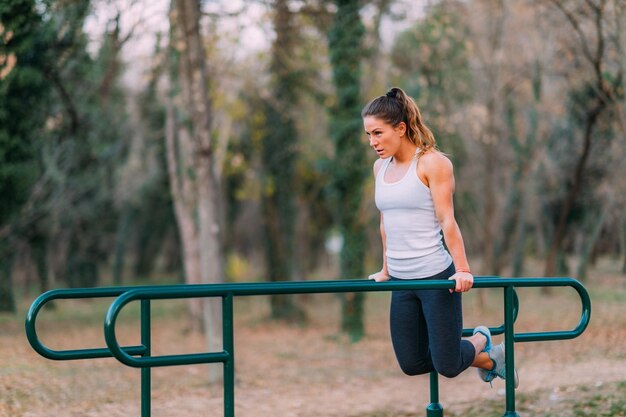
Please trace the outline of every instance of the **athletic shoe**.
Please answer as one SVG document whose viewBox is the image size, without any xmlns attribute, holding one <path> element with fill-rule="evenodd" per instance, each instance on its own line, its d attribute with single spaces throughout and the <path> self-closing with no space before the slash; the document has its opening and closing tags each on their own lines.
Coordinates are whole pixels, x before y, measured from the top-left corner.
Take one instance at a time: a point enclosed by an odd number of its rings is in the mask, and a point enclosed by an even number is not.
<svg viewBox="0 0 626 417">
<path fill-rule="evenodd" d="M 492 385 L 492 381 L 497 377 L 506 380 L 505 345 L 503 341 L 500 345 L 494 346 L 488 354 L 494 364 L 493 369 L 488 371 L 483 369 L 479 369 L 479 375 L 483 381 L 488 382 Z M 519 385 L 519 378 L 516 368 L 514 371 L 514 386 L 516 389 Z"/>
</svg>

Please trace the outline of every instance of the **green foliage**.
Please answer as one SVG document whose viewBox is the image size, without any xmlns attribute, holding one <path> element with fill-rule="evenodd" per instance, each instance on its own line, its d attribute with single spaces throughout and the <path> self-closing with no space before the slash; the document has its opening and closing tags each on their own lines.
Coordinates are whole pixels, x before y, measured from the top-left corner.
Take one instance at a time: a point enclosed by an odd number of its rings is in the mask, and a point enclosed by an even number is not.
<svg viewBox="0 0 626 417">
<path fill-rule="evenodd" d="M 539 183 L 539 191 L 544 197 L 544 213 L 555 225 L 564 204 L 565 196 L 573 186 L 573 175 L 580 157 L 572 158 L 571 149 L 576 149 L 581 153 L 584 131 L 587 127 L 588 119 L 594 111 L 589 107 L 602 100 L 594 87 L 584 83 L 579 88 L 569 91 L 567 103 L 567 113 L 555 126 L 546 144 L 546 149 L 550 160 L 555 168 L 555 178 Z M 594 125 L 590 155 L 585 168 L 585 174 L 582 179 L 582 186 L 577 197 L 574 201 L 567 220 L 569 226 L 580 226 L 584 221 L 586 213 L 596 213 L 600 211 L 603 201 L 597 197 L 597 190 L 603 181 L 610 173 L 612 154 L 611 142 L 617 137 L 611 122 L 616 116 L 612 107 L 607 110 L 603 112 Z"/>
<path fill-rule="evenodd" d="M 97 280 L 98 265 L 105 259 L 117 219 L 114 207 L 114 192 L 116 169 L 124 155 L 125 97 L 117 83 L 122 68 L 109 65 L 115 57 L 108 40 L 96 60 L 87 53 L 87 38 L 82 30 L 89 10 L 89 1 L 63 3 L 16 0 L 2 3 L 0 15 L 4 29 L 1 55 L 15 57 L 15 64 L 0 82 L 0 193 L 4 196 L 0 210 L 0 225 L 18 219 L 12 231 L 12 238 L 29 240 L 35 235 L 43 235 L 52 240 L 60 229 L 69 236 L 71 248 L 68 263 L 68 276 L 73 285 L 93 285 Z M 104 80 L 108 83 L 105 101 L 102 87 Z M 115 70 L 104 75 L 102 68 Z M 39 189 L 33 186 L 36 181 L 42 185 Z"/>
<path fill-rule="evenodd" d="M 175 242 L 179 244 L 179 239 L 172 198 L 169 187 L 164 136 L 165 128 L 166 112 L 164 104 L 159 100 L 157 92 L 157 83 L 164 66 L 159 65 L 153 69 L 147 88 L 138 96 L 138 102 L 141 119 L 141 127 L 144 139 L 144 151 L 152 156 L 153 171 L 141 181 L 136 194 L 131 196 L 125 205 L 125 215 L 130 216 L 128 226 L 132 232 L 126 231 L 120 223 L 119 232 L 127 234 L 127 238 L 131 244 L 123 251 L 124 257 L 127 252 L 134 253 L 134 265 L 131 270 L 133 277 L 146 278 L 152 274 L 157 260 L 156 256 L 168 234 L 175 237 Z M 182 277 L 182 263 L 180 251 L 174 250 L 168 257 L 166 266 L 167 272 L 175 272 Z M 156 55 L 160 54 L 158 37 Z"/>
<path fill-rule="evenodd" d="M 334 201 L 339 222 L 343 232 L 350 233 L 358 223 L 357 209 L 360 204 L 363 184 L 370 171 L 365 162 L 365 148 L 361 142 L 362 123 L 360 113 L 362 103 L 360 95 L 360 77 L 361 41 L 364 33 L 364 29 L 359 17 L 359 1 L 337 1 L 338 8 L 333 26 L 329 34 L 329 51 L 333 72 L 333 81 L 337 97 L 330 110 L 330 134 L 335 147 L 335 157 L 332 169 L 334 175 L 333 182 Z M 342 273 L 360 274 L 360 271 L 342 269 Z"/>
<path fill-rule="evenodd" d="M 44 76 L 43 69 L 46 65 L 46 45 L 50 35 L 49 30 L 34 10 L 34 2 L 27 0 L 17 0 L 3 3 L 0 7 L 0 23 L 4 30 L 0 35 L 0 57 L 4 57 L 0 72 L 5 74 L 0 78 L 0 193 L 3 197 L 0 201 L 0 225 L 4 225 L 15 217 L 17 211 L 26 201 L 30 188 L 38 177 L 40 170 L 36 158 L 37 132 L 33 132 L 33 128 L 42 128 L 46 118 L 45 107 L 48 103 L 50 88 Z"/>
<path fill-rule="evenodd" d="M 333 25 L 328 35 L 330 60 L 332 65 L 336 100 L 332 107 L 329 126 L 335 149 L 335 156 L 332 166 L 333 177 L 332 184 L 332 199 L 338 225 L 343 238 L 343 244 L 340 256 L 340 271 L 342 278 L 354 278 L 363 276 L 363 260 L 365 252 L 365 237 L 363 221 L 359 215 L 365 180 L 371 170 L 366 164 L 365 147 L 360 139 L 362 134 L 360 83 L 361 72 L 362 44 L 364 28 L 359 15 L 360 2 L 356 0 L 337 0 L 336 4 L 337 8 Z M 363 317 L 363 293 L 345 295 L 342 300 L 342 330 L 349 334 L 354 342 L 360 340 L 364 334 Z"/>
<path fill-rule="evenodd" d="M 295 123 L 295 113 L 293 107 L 297 102 L 301 76 L 295 69 L 294 55 L 296 55 L 298 33 L 293 14 L 289 9 L 289 3 L 284 0 L 278 0 L 274 6 L 274 24 L 276 36 L 271 49 L 270 71 L 272 98 L 263 101 L 262 109 L 264 122 L 261 155 L 263 182 L 262 191 L 262 209 L 265 234 L 265 248 L 268 279 L 272 281 L 292 280 L 294 269 L 295 196 L 293 192 L 296 184 L 295 165 L 297 154 L 298 134 Z M 271 297 L 272 318 L 299 321 L 304 319 L 304 313 L 295 307 L 292 296 L 275 295 Z"/>
<path fill-rule="evenodd" d="M 453 94 L 454 100 L 465 101 L 469 100 L 472 96 L 471 74 L 469 66 L 469 55 L 468 32 L 459 11 L 441 4 L 431 7 L 425 18 L 419 21 L 411 28 L 399 34 L 393 46 L 391 58 L 394 64 L 404 77 L 409 77 L 406 81 L 409 92 L 422 102 L 429 103 L 433 101 L 441 101 L 444 95 Z"/>
<path fill-rule="evenodd" d="M 412 27 L 398 35 L 392 49 L 391 56 L 396 72 L 396 82 L 415 98 L 417 103 L 423 110 L 426 122 L 433 131 L 441 149 L 450 153 L 455 165 L 461 165 L 466 155 L 460 132 L 456 131 L 449 120 L 453 110 L 461 104 L 469 101 L 473 96 L 472 75 L 469 64 L 470 46 L 468 40 L 468 30 L 462 18 L 462 6 L 454 6 L 439 4 L 428 9 L 427 15 Z"/>
<path fill-rule="evenodd" d="M 94 59 L 87 54 L 87 39 L 82 29 L 88 10 L 87 2 L 77 2 L 54 12 L 60 24 L 73 29 L 66 32 L 57 27 L 57 33 L 66 34 L 54 48 L 64 52 L 64 58 L 53 63 L 53 82 L 57 99 L 50 111 L 61 118 L 61 122 L 50 131 L 51 136 L 57 138 L 56 142 L 47 140 L 45 149 L 55 156 L 48 161 L 49 167 L 58 173 L 53 185 L 53 190 L 61 199 L 51 196 L 50 204 L 57 206 L 49 214 L 71 230 L 71 248 L 68 254 L 68 277 L 78 277 L 78 282 L 70 282 L 82 286 L 95 285 L 99 276 L 99 265 L 112 249 L 113 234 L 116 229 L 117 213 L 114 207 L 114 190 L 115 172 L 120 159 L 124 157 L 124 143 L 125 106 L 121 94 L 115 94 L 114 81 L 119 74 L 114 74 L 110 96 L 106 101 L 101 89 L 103 80 L 98 69 L 110 60 L 106 57 L 107 41 L 103 46 L 105 53 Z"/>
<path fill-rule="evenodd" d="M 52 35 L 48 26 L 35 11 L 35 2 L 27 0 L 13 0 L 0 4 L 0 197 L 0 227 L 15 223 L 19 218 L 21 209 L 28 199 L 31 188 L 40 175 L 41 167 L 37 157 L 37 148 L 47 116 L 45 109 L 49 102 L 50 88 L 45 77 L 45 70 L 50 55 L 45 52 Z M 0 310 L 15 311 L 15 304 L 13 300 L 11 271 L 13 257 L 11 244 L 15 241 L 9 236 L 0 240 Z"/>
</svg>

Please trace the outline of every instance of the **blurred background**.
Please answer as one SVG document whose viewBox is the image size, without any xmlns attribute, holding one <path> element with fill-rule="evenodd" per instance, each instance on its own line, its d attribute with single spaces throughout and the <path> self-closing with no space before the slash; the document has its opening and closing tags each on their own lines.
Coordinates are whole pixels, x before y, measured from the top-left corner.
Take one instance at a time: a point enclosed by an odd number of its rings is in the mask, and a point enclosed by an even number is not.
<svg viewBox="0 0 626 417">
<path fill-rule="evenodd" d="M 381 250 L 371 171 L 375 155 L 367 145 L 359 114 L 364 103 L 398 85 L 414 96 L 441 149 L 454 162 L 457 185 L 455 208 L 475 275 L 564 275 L 586 280 L 588 266 L 607 258 L 615 271 L 626 273 L 625 161 L 626 115 L 623 74 L 626 68 L 626 11 L 619 0 L 437 1 L 374 0 L 370 1 L 275 1 L 7 0 L 0 7 L 0 311 L 16 311 L 16 296 L 51 288 L 172 282 L 204 282 L 364 277 L 380 268 Z M 288 299 L 275 299 L 272 316 L 298 318 L 298 308 Z"/>
</svg>

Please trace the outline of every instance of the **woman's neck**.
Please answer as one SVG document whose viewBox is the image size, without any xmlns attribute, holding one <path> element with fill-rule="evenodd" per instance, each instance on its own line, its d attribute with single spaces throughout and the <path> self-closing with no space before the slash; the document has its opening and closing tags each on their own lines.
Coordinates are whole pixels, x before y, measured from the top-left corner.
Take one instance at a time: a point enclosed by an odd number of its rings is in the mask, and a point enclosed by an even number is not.
<svg viewBox="0 0 626 417">
<path fill-rule="evenodd" d="M 417 146 L 407 141 L 405 145 L 400 147 L 397 152 L 393 156 L 393 160 L 397 163 L 402 164 L 411 161 L 416 154 L 417 150 Z"/>
</svg>

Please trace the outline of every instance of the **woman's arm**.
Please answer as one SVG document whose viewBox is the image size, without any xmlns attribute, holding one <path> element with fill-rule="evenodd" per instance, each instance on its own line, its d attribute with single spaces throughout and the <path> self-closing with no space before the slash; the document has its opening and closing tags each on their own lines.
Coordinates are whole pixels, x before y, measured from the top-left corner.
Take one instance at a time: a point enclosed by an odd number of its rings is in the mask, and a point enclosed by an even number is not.
<svg viewBox="0 0 626 417">
<path fill-rule="evenodd" d="M 383 267 L 380 271 L 369 276 L 369 279 L 373 279 L 378 282 L 385 281 L 389 280 L 389 276 L 387 268 L 386 249 L 386 236 L 384 228 L 383 216 L 381 212 L 380 221 L 380 231 L 382 242 Z"/>
<path fill-rule="evenodd" d="M 386 236 L 384 226 L 383 218 L 383 214 L 380 212 L 380 232 L 381 236 L 383 253 L 382 252 L 383 264 L 382 270 L 378 272 L 370 275 L 368 279 L 373 279 L 378 282 L 383 281 L 389 280 L 389 276 L 387 268 L 386 249 Z M 378 159 L 375 163 L 373 168 L 374 172 L 375 179 L 382 164 L 383 159 Z"/>
<path fill-rule="evenodd" d="M 432 152 L 422 156 L 421 161 L 424 175 L 431 192 L 437 218 L 441 227 L 447 247 L 452 257 L 457 273 L 450 278 L 456 281 L 455 292 L 467 292 L 473 286 L 473 277 L 471 273 L 466 255 L 462 234 L 454 216 L 453 195 L 455 188 L 455 183 L 452 164 L 448 158 L 438 152 Z"/>
</svg>

